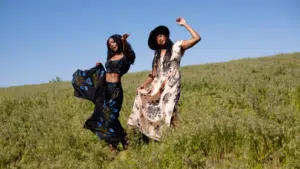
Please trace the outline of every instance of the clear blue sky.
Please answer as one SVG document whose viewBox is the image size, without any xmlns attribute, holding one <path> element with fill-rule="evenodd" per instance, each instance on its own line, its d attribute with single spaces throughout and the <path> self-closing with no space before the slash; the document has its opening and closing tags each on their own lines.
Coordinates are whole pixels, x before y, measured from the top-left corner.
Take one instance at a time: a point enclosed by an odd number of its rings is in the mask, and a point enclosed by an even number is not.
<svg viewBox="0 0 300 169">
<path fill-rule="evenodd" d="M 300 0 L 227 0 L 212 0 L 208 1 L 198 0 L 174 0 L 170 1 L 156 0 L 131 0 L 124 1 L 104 0 L 82 1 L 76 0 L 51 0 L 46 1 L 38 0 L 0 0 L 0 70 L 1 74 L 0 87 L 45 83 L 58 76 L 65 80 L 71 80 L 72 74 L 76 69 L 87 69 L 95 65 L 96 61 L 105 62 L 106 54 L 106 41 L 110 35 L 117 33 L 122 34 L 127 32 L 131 34 L 128 40 L 132 45 L 137 55 L 136 63 L 131 68 L 130 72 L 150 70 L 153 56 L 153 52 L 147 47 L 147 40 L 149 33 L 154 27 L 163 24 L 169 27 L 171 32 L 172 41 L 191 38 L 186 28 L 178 26 L 175 21 L 177 17 L 182 16 L 202 36 L 202 41 L 188 51 L 182 61 L 182 66 L 193 64 L 201 64 L 210 62 L 227 61 L 233 59 L 271 55 L 278 53 L 283 53 L 300 51 Z"/>
</svg>

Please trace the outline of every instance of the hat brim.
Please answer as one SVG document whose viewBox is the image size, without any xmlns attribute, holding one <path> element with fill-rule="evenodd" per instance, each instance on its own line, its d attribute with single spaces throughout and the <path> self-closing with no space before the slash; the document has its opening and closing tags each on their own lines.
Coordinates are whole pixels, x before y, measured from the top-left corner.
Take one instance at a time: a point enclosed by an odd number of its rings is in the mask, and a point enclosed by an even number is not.
<svg viewBox="0 0 300 169">
<path fill-rule="evenodd" d="M 151 31 L 149 36 L 148 39 L 148 45 L 150 49 L 155 50 L 159 47 L 158 46 L 156 42 L 156 36 L 160 34 L 162 34 L 166 36 L 168 39 L 170 35 L 170 32 L 168 28 L 169 27 L 167 27 L 163 25 L 157 27 Z"/>
</svg>

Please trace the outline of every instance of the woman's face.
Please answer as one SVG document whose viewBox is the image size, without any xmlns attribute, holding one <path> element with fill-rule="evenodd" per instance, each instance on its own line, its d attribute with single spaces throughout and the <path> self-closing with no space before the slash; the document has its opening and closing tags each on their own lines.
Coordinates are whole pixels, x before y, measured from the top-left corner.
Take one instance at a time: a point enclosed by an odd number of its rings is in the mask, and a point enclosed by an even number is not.
<svg viewBox="0 0 300 169">
<path fill-rule="evenodd" d="M 156 36 L 156 43 L 160 46 L 164 46 L 166 44 L 167 38 L 165 35 L 161 34 L 160 34 Z"/>
<path fill-rule="evenodd" d="M 111 38 L 110 38 L 108 43 L 111 50 L 115 52 L 118 50 L 118 46 L 116 42 Z"/>
</svg>

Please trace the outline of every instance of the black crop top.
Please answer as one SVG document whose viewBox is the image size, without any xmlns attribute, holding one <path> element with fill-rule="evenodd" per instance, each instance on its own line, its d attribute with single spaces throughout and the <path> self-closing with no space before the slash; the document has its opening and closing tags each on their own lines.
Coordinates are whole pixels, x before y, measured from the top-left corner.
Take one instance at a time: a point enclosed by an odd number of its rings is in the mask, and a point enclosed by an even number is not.
<svg viewBox="0 0 300 169">
<path fill-rule="evenodd" d="M 121 59 L 117 60 L 108 60 L 105 64 L 106 69 L 106 73 L 116 73 L 121 75 L 121 76 L 127 73 L 129 69 L 131 64 L 133 63 L 131 62 L 126 60 L 126 56 L 124 54 L 123 57 Z"/>
</svg>

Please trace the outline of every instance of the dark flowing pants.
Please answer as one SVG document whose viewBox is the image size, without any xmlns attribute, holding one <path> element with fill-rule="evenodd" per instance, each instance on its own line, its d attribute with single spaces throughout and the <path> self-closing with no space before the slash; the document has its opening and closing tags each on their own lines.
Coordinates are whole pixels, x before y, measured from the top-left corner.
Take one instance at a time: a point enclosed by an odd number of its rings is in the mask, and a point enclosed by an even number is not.
<svg viewBox="0 0 300 169">
<path fill-rule="evenodd" d="M 90 130 L 97 135 L 99 139 L 104 140 L 108 143 L 116 146 L 119 142 L 123 140 L 125 136 L 125 132 L 119 120 L 119 113 L 121 109 L 123 100 L 123 90 L 120 82 L 116 83 L 111 83 L 105 82 L 105 71 L 104 67 L 100 63 L 100 65 L 88 70 L 83 71 L 78 69 L 73 75 L 72 83 L 74 90 L 74 96 L 92 101 L 95 105 L 94 110 L 90 118 L 87 119 L 83 127 Z"/>
</svg>

